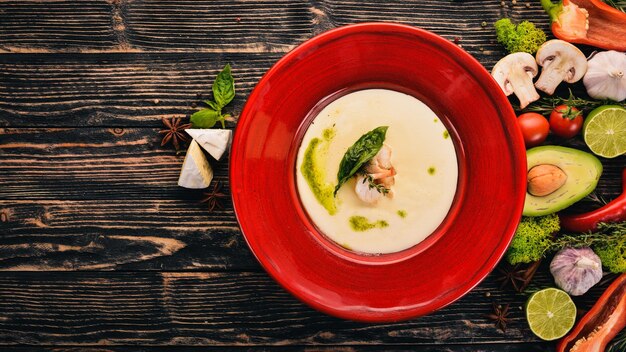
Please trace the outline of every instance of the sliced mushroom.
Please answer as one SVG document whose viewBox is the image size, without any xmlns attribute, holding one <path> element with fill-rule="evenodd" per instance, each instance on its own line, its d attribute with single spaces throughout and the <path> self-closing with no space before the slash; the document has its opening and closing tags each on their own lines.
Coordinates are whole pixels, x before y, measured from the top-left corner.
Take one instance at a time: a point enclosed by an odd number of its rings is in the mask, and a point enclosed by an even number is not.
<svg viewBox="0 0 626 352">
<path fill-rule="evenodd" d="M 542 68 L 542 72 L 535 85 L 540 90 L 550 95 L 553 94 L 557 86 L 563 81 L 570 83 L 576 82 L 582 78 L 587 70 L 587 61 L 585 55 L 577 48 L 573 45 L 562 40 L 555 39 L 546 42 L 539 48 L 536 54 L 536 61 Z"/>
<path fill-rule="evenodd" d="M 508 96 L 513 93 L 518 97 L 521 109 L 525 108 L 528 104 L 540 98 L 533 85 L 533 78 L 538 74 L 538 68 L 533 55 L 523 52 L 518 52 L 507 55 L 496 63 L 492 70 L 491 74 L 504 92 Z"/>
</svg>

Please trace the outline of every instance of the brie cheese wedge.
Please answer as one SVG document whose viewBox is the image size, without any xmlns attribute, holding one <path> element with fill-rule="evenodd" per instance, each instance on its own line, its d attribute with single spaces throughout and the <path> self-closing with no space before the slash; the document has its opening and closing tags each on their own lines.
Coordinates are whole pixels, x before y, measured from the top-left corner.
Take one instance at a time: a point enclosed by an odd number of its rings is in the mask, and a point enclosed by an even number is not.
<svg viewBox="0 0 626 352">
<path fill-rule="evenodd" d="M 232 139 L 232 131 L 223 129 L 186 129 L 185 131 L 204 149 L 213 157 L 217 160 L 220 159 L 227 149 Z"/>
<path fill-rule="evenodd" d="M 178 182 L 179 186 L 192 189 L 200 189 L 207 188 L 211 183 L 213 176 L 213 171 L 210 166 L 207 159 L 202 150 L 196 141 L 192 140 L 186 154 Z"/>
</svg>

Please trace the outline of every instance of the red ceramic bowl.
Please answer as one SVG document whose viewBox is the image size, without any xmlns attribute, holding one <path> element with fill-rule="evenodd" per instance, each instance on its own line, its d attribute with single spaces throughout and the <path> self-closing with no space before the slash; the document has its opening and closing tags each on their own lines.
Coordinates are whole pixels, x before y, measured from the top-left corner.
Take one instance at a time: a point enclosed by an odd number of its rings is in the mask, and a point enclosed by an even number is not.
<svg viewBox="0 0 626 352">
<path fill-rule="evenodd" d="M 230 178 L 234 207 L 243 233 L 252 251 L 269 274 L 291 293 L 311 306 L 329 314 L 347 319 L 372 322 L 397 321 L 430 313 L 458 299 L 480 282 L 495 266 L 506 250 L 521 215 L 526 185 L 526 168 L 524 144 L 509 102 L 486 70 L 467 53 L 443 38 L 418 28 L 396 24 L 369 23 L 342 27 L 322 34 L 300 45 L 275 64 L 265 75 L 251 94 L 238 122 L 231 151 Z M 427 104 L 447 126 L 454 140 L 459 164 L 459 177 L 456 196 L 451 209 L 441 226 L 423 242 L 405 251 L 381 256 L 364 256 L 341 248 L 321 234 L 307 216 L 300 202 L 295 183 L 296 155 L 312 109 L 342 94 L 363 88 L 389 88 L 413 95 Z"/>
</svg>

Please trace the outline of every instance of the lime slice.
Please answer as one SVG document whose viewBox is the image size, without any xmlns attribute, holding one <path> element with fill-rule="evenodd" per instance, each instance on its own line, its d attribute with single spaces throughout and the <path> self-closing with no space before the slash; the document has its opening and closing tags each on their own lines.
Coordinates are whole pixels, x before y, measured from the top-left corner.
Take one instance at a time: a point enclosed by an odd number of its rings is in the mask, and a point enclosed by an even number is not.
<svg viewBox="0 0 626 352">
<path fill-rule="evenodd" d="M 597 108 L 590 112 L 583 126 L 583 136 L 585 142 L 594 154 L 607 158 L 613 158 L 626 153 L 626 109 L 617 105 L 605 105 Z"/>
<path fill-rule="evenodd" d="M 569 295 L 565 292 L 561 290 L 553 288 L 548 288 L 539 291 L 530 296 L 526 306 L 526 317 L 531 331 L 540 338 L 544 340 L 554 340 L 562 337 L 573 327 L 576 317 L 576 307 Z"/>
</svg>

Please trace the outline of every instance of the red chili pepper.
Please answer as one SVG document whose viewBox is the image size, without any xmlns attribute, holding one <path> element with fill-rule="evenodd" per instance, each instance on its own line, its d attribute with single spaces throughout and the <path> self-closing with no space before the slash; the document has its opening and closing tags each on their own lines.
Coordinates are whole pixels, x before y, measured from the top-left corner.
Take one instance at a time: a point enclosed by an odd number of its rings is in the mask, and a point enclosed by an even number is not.
<svg viewBox="0 0 626 352">
<path fill-rule="evenodd" d="M 604 206 L 591 212 L 581 214 L 569 215 L 559 215 L 562 228 L 570 231 L 581 232 L 593 231 L 597 230 L 597 224 L 601 222 L 608 223 L 626 221 L 626 167 L 622 173 L 622 184 L 623 190 L 622 194 Z"/>
<path fill-rule="evenodd" d="M 586 315 L 581 319 L 573 330 L 558 343 L 557 348 L 557 352 L 573 351 L 598 352 L 604 352 L 606 346 L 620 331 L 626 327 L 626 273 L 619 276 L 606 290 Z"/>
<path fill-rule="evenodd" d="M 585 44 L 611 50 L 626 51 L 626 14 L 606 4 L 600 0 L 563 0 L 555 5 L 549 0 L 540 0 L 544 9 L 550 16 L 552 23 L 551 29 L 554 35 L 558 38 L 572 43 Z"/>
</svg>

